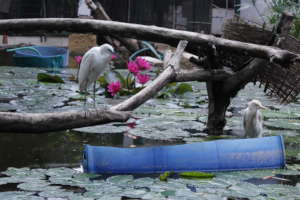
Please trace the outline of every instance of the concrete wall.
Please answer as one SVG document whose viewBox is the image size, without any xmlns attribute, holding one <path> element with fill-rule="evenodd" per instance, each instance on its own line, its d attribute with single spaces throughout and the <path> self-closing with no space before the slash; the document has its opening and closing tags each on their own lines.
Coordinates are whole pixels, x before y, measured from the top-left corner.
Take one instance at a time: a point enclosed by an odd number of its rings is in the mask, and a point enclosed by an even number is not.
<svg viewBox="0 0 300 200">
<path fill-rule="evenodd" d="M 265 17 L 262 18 L 261 16 L 269 16 L 271 12 L 266 3 L 265 0 L 256 0 L 256 8 L 252 5 L 252 0 L 241 0 L 241 3 L 240 18 L 250 23 L 257 25 L 263 25 L 265 21 L 268 28 L 268 19 Z M 232 19 L 234 16 L 234 10 L 232 9 L 218 8 L 213 8 L 212 13 L 212 28 L 211 33 L 215 34 L 222 35 L 222 31 L 224 24 L 228 19 Z M 269 1 L 271 0 L 266 0 Z"/>
<path fill-rule="evenodd" d="M 87 5 L 86 6 L 85 0 L 80 0 L 79 3 L 78 16 L 91 16 L 91 12 Z"/>
<path fill-rule="evenodd" d="M 256 3 L 256 8 L 252 6 L 252 0 L 241 0 L 241 8 L 245 8 L 246 9 L 241 9 L 240 14 L 241 18 L 251 23 L 261 25 L 265 22 L 267 23 L 267 21 L 268 21 L 266 17 L 264 19 L 260 16 L 269 16 L 271 12 L 264 0 L 257 0 Z"/>
<path fill-rule="evenodd" d="M 211 33 L 213 34 L 222 35 L 223 31 L 222 32 L 224 25 L 228 19 L 232 19 L 234 16 L 234 11 L 233 9 L 215 8 L 213 9 L 212 10 L 212 20 Z"/>
</svg>

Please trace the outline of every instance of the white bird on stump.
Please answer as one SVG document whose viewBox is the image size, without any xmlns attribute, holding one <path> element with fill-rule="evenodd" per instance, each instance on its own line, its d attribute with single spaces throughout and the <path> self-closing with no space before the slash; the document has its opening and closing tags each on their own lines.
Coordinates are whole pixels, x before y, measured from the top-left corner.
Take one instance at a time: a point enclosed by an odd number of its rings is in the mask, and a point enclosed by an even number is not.
<svg viewBox="0 0 300 200">
<path fill-rule="evenodd" d="M 81 61 L 78 77 L 79 89 L 81 93 L 83 93 L 87 94 L 88 87 L 93 83 L 94 83 L 94 102 L 95 100 L 95 92 L 96 82 L 100 75 L 110 68 L 110 62 L 112 59 L 113 54 L 114 56 L 114 50 L 112 46 L 108 44 L 104 44 L 100 46 L 92 48 L 85 53 Z"/>
<path fill-rule="evenodd" d="M 243 135 L 247 138 L 249 138 L 262 137 L 263 133 L 263 121 L 261 113 L 259 109 L 267 109 L 267 108 L 263 106 L 259 100 L 253 100 L 247 103 L 248 107 L 244 110 L 243 115 L 243 126 L 245 135 Z"/>
</svg>

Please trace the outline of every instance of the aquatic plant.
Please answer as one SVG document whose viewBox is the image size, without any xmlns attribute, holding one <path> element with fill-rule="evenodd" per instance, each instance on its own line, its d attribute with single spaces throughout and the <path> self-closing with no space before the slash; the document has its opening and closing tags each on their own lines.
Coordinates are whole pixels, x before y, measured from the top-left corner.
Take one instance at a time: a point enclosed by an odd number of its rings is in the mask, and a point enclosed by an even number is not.
<svg viewBox="0 0 300 200">
<path fill-rule="evenodd" d="M 112 82 L 107 86 L 108 92 L 112 95 L 110 96 L 114 96 L 120 91 L 121 87 L 121 83 L 118 81 L 114 82 Z"/>
</svg>

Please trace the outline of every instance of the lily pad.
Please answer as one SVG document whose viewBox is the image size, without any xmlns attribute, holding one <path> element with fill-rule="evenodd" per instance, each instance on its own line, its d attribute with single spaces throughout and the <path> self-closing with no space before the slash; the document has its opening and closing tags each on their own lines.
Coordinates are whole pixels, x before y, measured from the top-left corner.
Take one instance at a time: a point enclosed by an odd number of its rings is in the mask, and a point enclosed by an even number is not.
<svg viewBox="0 0 300 200">
<path fill-rule="evenodd" d="M 171 176 L 172 172 L 165 172 L 159 176 L 160 181 L 167 181 L 170 176 Z"/>
<path fill-rule="evenodd" d="M 63 79 L 60 76 L 56 75 L 52 75 L 44 73 L 39 73 L 37 76 L 37 80 L 40 82 L 55 83 L 64 83 Z"/>
<path fill-rule="evenodd" d="M 211 179 L 215 177 L 215 175 L 211 173 L 207 173 L 195 171 L 191 172 L 185 172 L 179 173 L 179 176 L 183 178 L 190 179 Z"/>
</svg>

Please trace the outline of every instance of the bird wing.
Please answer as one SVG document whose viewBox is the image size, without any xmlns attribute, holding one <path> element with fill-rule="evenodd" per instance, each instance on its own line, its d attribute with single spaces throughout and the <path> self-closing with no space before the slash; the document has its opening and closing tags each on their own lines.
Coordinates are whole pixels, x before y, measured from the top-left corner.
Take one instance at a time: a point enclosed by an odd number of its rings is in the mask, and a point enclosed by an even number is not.
<svg viewBox="0 0 300 200">
<path fill-rule="evenodd" d="M 257 119 L 259 124 L 262 124 L 262 115 L 258 110 L 257 115 Z"/>
<path fill-rule="evenodd" d="M 91 48 L 83 57 L 80 66 L 80 68 L 78 76 L 79 88 L 81 92 L 86 91 L 88 86 L 94 81 L 92 80 L 91 79 L 92 74 L 93 76 L 94 67 L 93 63 L 95 58 L 95 53 L 94 53 Z"/>
</svg>

